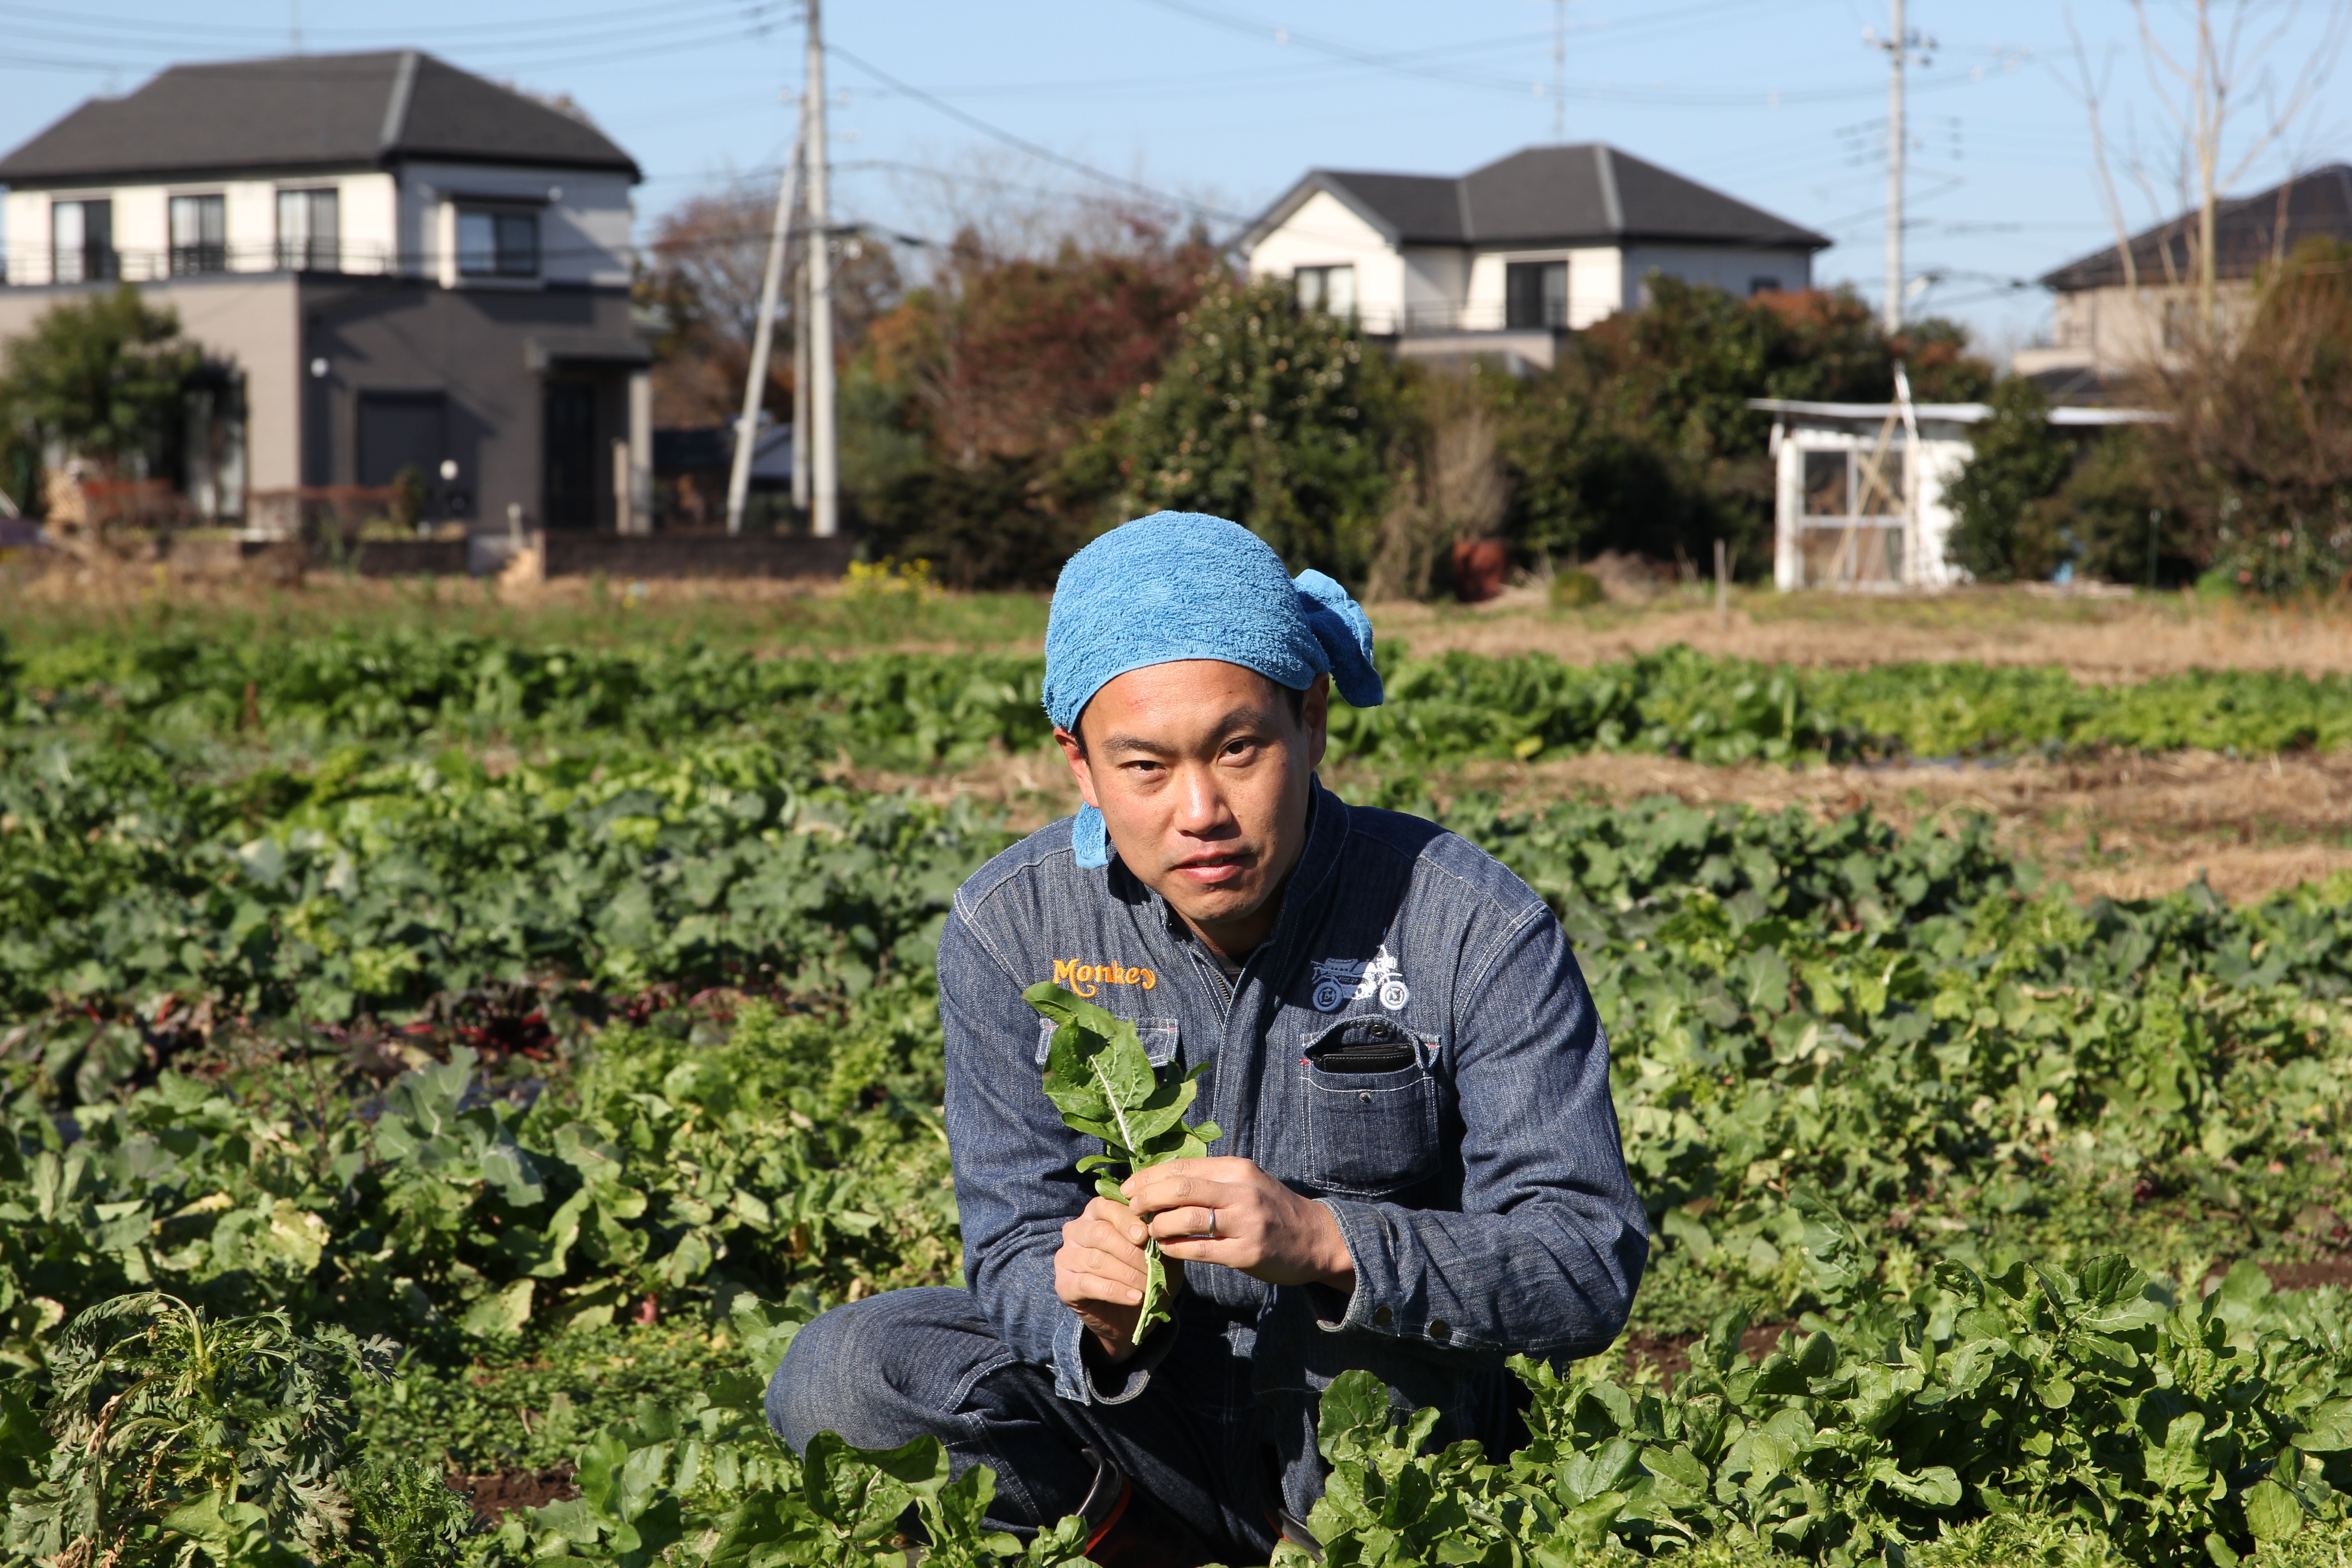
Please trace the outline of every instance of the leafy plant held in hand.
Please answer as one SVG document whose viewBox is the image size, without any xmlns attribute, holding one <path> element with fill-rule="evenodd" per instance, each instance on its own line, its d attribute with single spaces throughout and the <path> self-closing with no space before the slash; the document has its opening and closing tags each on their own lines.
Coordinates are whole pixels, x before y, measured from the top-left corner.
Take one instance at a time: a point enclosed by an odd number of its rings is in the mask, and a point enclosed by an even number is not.
<svg viewBox="0 0 2352 1568">
<path fill-rule="evenodd" d="M 1097 1192 L 1114 1202 L 1127 1202 L 1118 1184 L 1126 1175 L 1171 1160 L 1202 1157 L 1222 1131 L 1212 1121 L 1190 1127 L 1181 1120 L 1199 1092 L 1197 1081 L 1206 1066 L 1163 1079 L 1151 1063 L 1133 1025 L 1051 983 L 1040 983 L 1023 993 L 1028 1004 L 1056 1025 L 1049 1047 L 1043 1088 L 1071 1130 L 1103 1140 L 1107 1152 L 1080 1159 L 1077 1169 L 1095 1173 Z M 1159 1322 L 1171 1321 L 1165 1262 L 1157 1241 L 1146 1242 L 1146 1285 L 1134 1336 L 1139 1340 Z"/>
</svg>

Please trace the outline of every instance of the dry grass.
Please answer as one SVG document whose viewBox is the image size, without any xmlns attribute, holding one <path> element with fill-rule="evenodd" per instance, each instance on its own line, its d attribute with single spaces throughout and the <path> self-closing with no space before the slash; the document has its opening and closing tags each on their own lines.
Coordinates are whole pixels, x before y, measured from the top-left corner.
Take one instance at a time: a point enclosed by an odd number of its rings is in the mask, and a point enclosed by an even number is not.
<svg viewBox="0 0 2352 1568">
<path fill-rule="evenodd" d="M 1046 602 L 1039 595 L 858 594 L 827 580 L 719 579 L 624 581 L 584 577 L 518 584 L 491 579 L 363 579 L 321 571 L 289 585 L 234 578 L 175 575 L 153 563 L 94 568 L 63 564 L 29 575 L 0 564 L 0 625 L 20 638 L 63 638 L 169 621 L 229 637 L 303 635 L 337 630 L 415 626 L 599 646 L 690 639 L 771 657 L 798 653 L 1026 651 L 1042 649 Z"/>
<path fill-rule="evenodd" d="M 1853 667 L 1907 660 L 2063 666 L 2085 680 L 2126 681 L 2196 668 L 2280 668 L 2313 672 L 2352 671 L 2352 610 L 2306 612 L 2198 603 L 2183 595 L 2100 599 L 2020 588 L 1981 588 L 1912 598 L 1738 590 L 1728 626 L 1719 626 L 1701 587 L 1666 587 L 1645 604 L 1612 603 L 1584 611 L 1553 612 L 1538 586 L 1515 588 L 1486 605 L 1385 602 L 1370 606 L 1380 637 L 1425 654 L 1458 649 L 1494 655 L 1544 651 L 1576 664 L 1622 658 L 1679 642 L 1713 653 L 1811 665 Z M 919 605 L 860 600 L 835 584 L 750 580 L 608 582 L 576 577 L 533 584 L 363 580 L 316 573 L 296 586 L 173 576 L 147 564 L 102 571 L 66 567 L 26 577 L 0 566 L 0 619 L 18 631 L 67 635 L 167 612 L 188 619 L 314 628 L 338 625 L 430 624 L 572 641 L 691 636 L 764 652 L 869 649 L 1037 652 L 1043 647 L 1045 595 L 942 595 Z"/>
<path fill-rule="evenodd" d="M 1741 592 L 1726 626 L 1688 591 L 1666 594 L 1647 606 L 1606 605 L 1581 612 L 1553 612 L 1537 588 L 1516 589 L 1482 606 L 1384 604 L 1371 610 L 1379 633 L 1426 654 L 1457 649 L 1492 655 L 1543 651 L 1579 664 L 1627 658 L 1679 642 L 1709 653 L 1809 665 L 1855 667 L 1907 661 L 2062 666 L 2083 680 L 2122 683 L 2193 668 L 2288 668 L 2312 673 L 2352 671 L 2352 614 L 2280 611 L 2231 605 L 2201 605 L 2183 595 L 2127 599 L 2063 599 L 2011 589 L 1967 590 L 1926 599 Z"/>
</svg>

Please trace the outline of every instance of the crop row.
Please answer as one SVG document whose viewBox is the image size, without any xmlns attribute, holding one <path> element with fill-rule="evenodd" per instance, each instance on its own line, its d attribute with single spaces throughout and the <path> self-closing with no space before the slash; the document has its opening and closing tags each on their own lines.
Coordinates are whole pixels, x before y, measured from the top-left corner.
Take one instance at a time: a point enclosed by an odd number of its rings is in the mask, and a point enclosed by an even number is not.
<svg viewBox="0 0 2352 1568">
<path fill-rule="evenodd" d="M 299 773 L 274 769 L 210 783 L 153 749 L 59 741 L 27 750 L 0 781 L 0 1019 L 30 1017 L 63 1005 L 104 1023 L 168 1025 L 171 1016 L 340 1023 L 360 1015 L 401 1015 L 495 982 L 569 981 L 625 994 L 662 983 L 800 992 L 860 988 L 882 973 L 926 971 L 951 889 L 1008 837 L 966 806 L 933 811 L 900 795 L 859 795 L 814 782 L 764 746 L 731 741 L 487 768 L 463 750 L 373 766 L 355 750 Z M 1912 951 L 1930 940 L 1920 922 L 2021 886 L 2019 872 L 1979 835 L 1924 837 L 1898 855 L 1893 836 L 1864 816 L 1824 826 L 1771 815 L 1717 814 L 1654 804 L 1625 813 L 1580 805 L 1508 816 L 1473 797 L 1444 815 L 1448 824 L 1498 854 L 1554 901 L 1581 948 L 1604 965 L 1640 964 L 1635 941 L 1660 890 L 1689 887 L 1717 896 L 1738 929 L 1768 913 L 1796 922 L 1754 941 L 1782 948 L 1823 921 L 1872 932 L 1900 926 Z M 2326 987 L 2342 972 L 2342 933 L 2302 932 L 2252 957 L 2260 927 L 2215 913 L 2101 944 L 2075 961 L 2127 974 L 2144 959 L 2134 943 L 2203 943 L 2198 963 L 2225 977 L 2252 971 Z"/>
<path fill-rule="evenodd" d="M 853 658 L 761 658 L 700 647 L 549 648 L 467 635 L 403 631 L 242 644 L 168 634 L 48 646 L 10 661 L 0 647 L 0 709 L 19 729 L 94 726 L 142 739 L 206 736 L 284 747 L 440 738 L 577 741 L 604 731 L 646 741 L 736 731 L 817 761 L 845 752 L 866 764 L 922 769 L 1042 744 L 1048 734 L 1038 703 L 1043 660 L 1032 656 L 883 654 Z M 1476 757 L 1521 758 L 1599 748 L 1677 752 L 1708 763 L 1902 755 L 1934 757 L 2049 749 L 2207 747 L 2260 753 L 2352 744 L 2352 679 L 2270 671 L 2194 671 L 2120 686 L 2084 685 L 2057 668 L 1911 663 L 1847 670 L 1767 665 L 1675 647 L 1622 661 L 1578 668 L 1544 655 L 1492 658 L 1456 652 L 1424 660 L 1383 650 L 1390 700 L 1380 710 L 1335 711 L 1337 753 L 1387 766 L 1429 767 Z"/>
</svg>

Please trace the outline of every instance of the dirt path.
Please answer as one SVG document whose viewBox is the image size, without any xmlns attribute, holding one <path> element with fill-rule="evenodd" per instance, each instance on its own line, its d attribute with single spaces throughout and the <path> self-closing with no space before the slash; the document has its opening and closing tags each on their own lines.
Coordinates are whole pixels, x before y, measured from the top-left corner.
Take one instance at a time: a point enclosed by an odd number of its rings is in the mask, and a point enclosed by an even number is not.
<svg viewBox="0 0 2352 1568">
<path fill-rule="evenodd" d="M 2146 898 L 2174 891 L 2201 876 L 2234 903 L 2352 869 L 2352 753 L 2242 761 L 2202 751 L 2154 757 L 2075 763 L 2023 762 L 2001 766 L 1818 767 L 1795 770 L 1769 765 L 1716 768 L 1661 756 L 1594 753 L 1532 763 L 1480 763 L 1432 779 L 1441 800 L 1472 790 L 1494 792 L 1517 807 L 1577 797 L 1619 801 L 1664 794 L 1696 805 L 1740 804 L 1770 810 L 1796 806 L 1825 818 L 1866 805 L 1900 827 L 1979 813 L 1994 819 L 2000 844 L 2066 882 L 2078 897 Z M 1042 752 L 998 759 L 962 773 L 931 777 L 845 770 L 840 779 L 866 788 L 912 787 L 930 800 L 969 797 L 1006 811 L 1013 826 L 1025 831 L 1075 808 L 1076 795 L 1059 759 Z"/>
<path fill-rule="evenodd" d="M 2063 666 L 2084 680 L 2123 683 L 2195 668 L 2289 668 L 2311 673 L 2352 671 L 2352 616 L 2277 612 L 2169 598 L 2162 602 L 2053 599 L 2015 590 L 1973 591 L 1920 599 L 1883 600 L 1748 593 L 1723 626 L 1711 609 L 1670 596 L 1649 607 L 1606 605 L 1589 612 L 1552 612 L 1536 589 L 1512 590 L 1486 606 L 1384 605 L 1372 608 L 1377 633 L 1424 654 L 1458 649 L 1493 655 L 1545 651 L 1573 664 L 1622 658 L 1682 641 L 1708 653 L 1801 664 L 1857 667 L 1911 660 Z"/>
</svg>

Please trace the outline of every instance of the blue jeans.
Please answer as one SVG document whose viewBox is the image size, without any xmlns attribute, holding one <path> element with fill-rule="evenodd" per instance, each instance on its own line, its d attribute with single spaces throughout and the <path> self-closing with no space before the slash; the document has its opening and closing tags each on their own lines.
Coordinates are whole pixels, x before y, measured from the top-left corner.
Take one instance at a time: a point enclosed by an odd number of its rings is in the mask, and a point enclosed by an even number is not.
<svg viewBox="0 0 2352 1568">
<path fill-rule="evenodd" d="M 819 1431 L 833 1430 L 858 1447 L 885 1449 L 929 1435 L 943 1441 L 958 1475 L 973 1464 L 986 1464 L 997 1476 L 991 1521 L 1024 1535 L 1081 1509 L 1096 1472 L 1081 1450 L 1091 1449 L 1117 1464 L 1137 1489 L 1192 1527 L 1208 1548 L 1228 1562 L 1265 1561 L 1277 1537 L 1270 1515 L 1280 1506 L 1273 1461 L 1260 1446 L 1249 1363 L 1231 1354 L 1214 1315 L 1195 1310 L 1161 1332 L 1178 1336 L 1139 1391 L 1121 1404 L 1083 1403 L 1056 1395 L 1052 1368 L 1023 1361 L 998 1338 L 967 1289 L 938 1286 L 889 1291 L 828 1311 L 801 1330 L 767 1390 L 766 1411 L 772 1428 L 797 1453 Z"/>
</svg>

